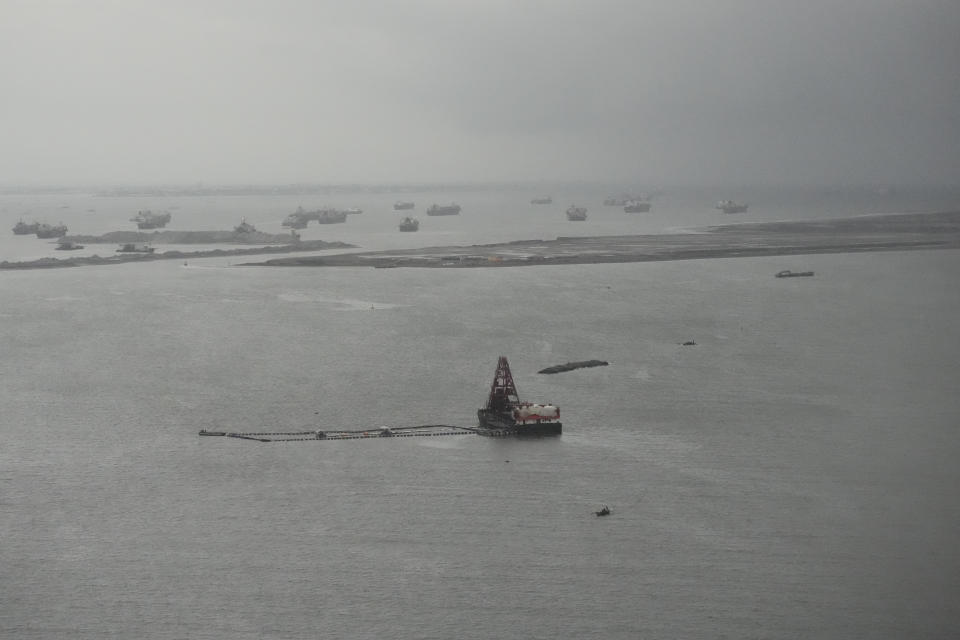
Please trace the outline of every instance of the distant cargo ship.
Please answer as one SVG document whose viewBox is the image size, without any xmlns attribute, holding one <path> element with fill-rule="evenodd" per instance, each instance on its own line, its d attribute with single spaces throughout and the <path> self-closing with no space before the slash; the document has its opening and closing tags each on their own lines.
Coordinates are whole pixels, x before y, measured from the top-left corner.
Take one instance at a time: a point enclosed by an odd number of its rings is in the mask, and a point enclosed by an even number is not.
<svg viewBox="0 0 960 640">
<path fill-rule="evenodd" d="M 749 205 L 735 202 L 731 200 L 720 200 L 715 207 L 715 208 L 723 211 L 723 213 L 731 214 L 736 213 L 743 213 L 747 211 Z"/>
<path fill-rule="evenodd" d="M 19 235 L 35 234 L 38 230 L 40 226 L 39 222 L 25 223 L 21 218 L 12 229 L 14 234 Z"/>
<path fill-rule="evenodd" d="M 451 203 L 450 205 L 440 205 L 434 204 L 426 211 L 427 215 L 432 216 L 458 215 L 461 211 L 461 206 L 455 203 Z"/>
<path fill-rule="evenodd" d="M 393 208 L 395 210 L 412 210 L 415 206 L 415 202 L 405 201 L 398 201 L 394 203 Z"/>
<path fill-rule="evenodd" d="M 636 195 L 624 193 L 618 196 L 606 198 L 603 202 L 604 206 L 625 206 L 633 202 L 647 200 L 647 195 L 643 193 Z"/>
<path fill-rule="evenodd" d="M 241 218 L 241 223 L 234 228 L 234 232 L 243 234 L 250 233 L 256 233 L 257 231 L 254 225 L 246 222 L 245 218 Z"/>
<path fill-rule="evenodd" d="M 67 226 L 63 224 L 55 225 L 51 225 L 43 223 L 38 226 L 35 233 L 38 238 L 57 238 L 65 236 L 68 230 Z"/>
<path fill-rule="evenodd" d="M 552 198 L 553 197 L 549 196 L 534 198 L 531 200 L 531 204 L 538 204 L 536 205 L 545 204 L 552 204 Z"/>
<path fill-rule="evenodd" d="M 627 203 L 624 207 L 624 211 L 628 213 L 649 212 L 651 208 L 651 203 L 644 201 L 632 201 Z"/>
<path fill-rule="evenodd" d="M 167 212 L 156 213 L 150 210 L 138 211 L 138 215 L 130 220 L 137 223 L 138 229 L 155 229 L 164 227 L 171 221 L 171 214 Z"/>
<path fill-rule="evenodd" d="M 121 253 L 154 253 L 155 249 L 145 244 L 133 243 L 124 243 L 115 251 Z"/>
<path fill-rule="evenodd" d="M 335 209 L 323 209 L 312 213 L 313 218 L 320 224 L 332 224 L 345 222 L 347 218 L 347 212 Z"/>
<path fill-rule="evenodd" d="M 545 436 L 561 435 L 562 431 L 559 407 L 555 405 L 524 402 L 520 400 L 506 357 L 500 356 L 486 405 L 478 411 L 479 431 L 480 435 Z"/>
<path fill-rule="evenodd" d="M 305 215 L 297 213 L 290 213 L 281 224 L 282 226 L 294 229 L 302 229 L 307 227 L 308 219 Z"/>
</svg>

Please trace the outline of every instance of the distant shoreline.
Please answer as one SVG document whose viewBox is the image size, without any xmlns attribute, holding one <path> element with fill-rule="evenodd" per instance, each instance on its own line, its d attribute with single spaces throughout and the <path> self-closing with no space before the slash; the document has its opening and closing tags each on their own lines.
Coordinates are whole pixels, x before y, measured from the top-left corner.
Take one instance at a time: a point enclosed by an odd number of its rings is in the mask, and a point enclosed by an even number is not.
<svg viewBox="0 0 960 640">
<path fill-rule="evenodd" d="M 706 227 L 691 233 L 617 236 L 559 237 L 554 240 L 526 240 L 484 245 L 429 247 L 418 249 L 357 252 L 319 256 L 292 256 L 237 266 L 261 266 L 461 268 L 533 266 L 568 264 L 594 264 L 837 253 L 960 248 L 960 211 L 945 212 L 855 216 L 846 218 L 783 222 L 759 222 Z M 21 262 L 0 262 L 0 269 L 33 269 L 115 264 L 143 261 L 289 253 L 355 247 L 341 242 L 307 241 L 283 245 L 234 249 L 213 249 L 189 252 L 173 251 L 151 254 L 120 254 L 104 257 L 96 256 L 41 259 Z"/>
<path fill-rule="evenodd" d="M 0 262 L 0 270 L 37 269 L 62 268 L 83 266 L 106 265 L 163 260 L 183 260 L 214 257 L 242 256 L 349 248 L 355 245 L 339 242 L 318 241 L 304 241 L 293 244 L 230 249 L 212 249 L 193 251 L 167 251 L 160 253 L 118 253 L 106 256 L 78 256 L 63 258 L 41 258 L 36 260 L 15 262 L 4 261 Z"/>
<path fill-rule="evenodd" d="M 241 266 L 303 266 L 395 268 L 402 267 L 462 268 L 536 266 L 564 264 L 593 264 L 836 253 L 960 248 L 960 211 L 949 212 L 858 216 L 828 220 L 734 224 L 703 228 L 701 233 L 683 233 L 652 235 L 578 237 L 561 237 L 554 240 L 533 240 L 484 245 L 441 247 L 394 251 L 363 252 L 328 256 L 309 256 L 280 258 Z"/>
</svg>

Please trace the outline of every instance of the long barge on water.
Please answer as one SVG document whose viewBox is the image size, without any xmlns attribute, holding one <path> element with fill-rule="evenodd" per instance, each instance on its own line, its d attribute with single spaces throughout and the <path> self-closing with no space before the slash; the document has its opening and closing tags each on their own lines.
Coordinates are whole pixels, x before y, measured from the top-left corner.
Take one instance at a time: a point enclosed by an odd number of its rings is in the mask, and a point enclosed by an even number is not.
<svg viewBox="0 0 960 640">
<path fill-rule="evenodd" d="M 478 427 L 465 427 L 449 425 L 424 425 L 405 427 L 382 426 L 374 428 L 346 430 L 338 429 L 319 429 L 303 431 L 287 431 L 231 432 L 220 430 L 200 430 L 199 435 L 237 438 L 262 442 L 324 440 L 345 440 L 387 437 L 418 437 L 475 434 L 488 437 L 528 437 L 559 436 L 562 432 L 559 407 L 552 404 L 543 404 L 520 401 L 507 358 L 501 355 L 485 406 L 478 410 Z"/>
</svg>

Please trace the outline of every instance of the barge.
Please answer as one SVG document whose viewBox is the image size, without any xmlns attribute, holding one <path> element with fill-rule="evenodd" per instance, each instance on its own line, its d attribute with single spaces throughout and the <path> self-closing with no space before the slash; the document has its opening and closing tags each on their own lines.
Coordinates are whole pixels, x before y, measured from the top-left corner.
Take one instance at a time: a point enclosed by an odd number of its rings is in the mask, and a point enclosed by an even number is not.
<svg viewBox="0 0 960 640">
<path fill-rule="evenodd" d="M 559 407 L 551 404 L 542 404 L 520 401 L 518 394 L 506 356 L 500 356 L 486 405 L 478 410 L 478 434 L 488 436 L 559 436 L 562 432 Z"/>
</svg>

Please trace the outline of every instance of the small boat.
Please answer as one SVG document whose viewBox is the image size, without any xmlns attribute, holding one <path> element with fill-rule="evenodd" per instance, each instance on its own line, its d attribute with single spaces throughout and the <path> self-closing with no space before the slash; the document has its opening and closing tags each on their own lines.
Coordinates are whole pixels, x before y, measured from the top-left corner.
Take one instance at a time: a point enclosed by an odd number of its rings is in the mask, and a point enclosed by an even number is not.
<svg viewBox="0 0 960 640">
<path fill-rule="evenodd" d="M 809 277 L 814 276 L 814 271 L 809 271 L 795 272 L 788 270 L 783 270 L 775 274 L 775 277 L 779 278 L 796 277 Z"/>
<path fill-rule="evenodd" d="M 415 206 L 415 202 L 405 201 L 398 201 L 394 203 L 393 208 L 395 210 L 412 210 Z"/>
<path fill-rule="evenodd" d="M 133 243 L 124 243 L 115 251 L 122 253 L 154 253 L 155 249 L 145 244 Z"/>
<path fill-rule="evenodd" d="M 594 512 L 596 516 L 600 517 L 609 515 L 612 513 L 609 507 L 604 504 L 599 511 Z"/>
<path fill-rule="evenodd" d="M 461 209 L 460 205 L 453 203 L 449 205 L 440 205 L 434 204 L 426 211 L 427 215 L 432 216 L 459 215 Z"/>
<path fill-rule="evenodd" d="M 567 209 L 566 213 L 568 220 L 573 221 L 585 221 L 587 217 L 587 209 L 583 207 L 579 207 L 572 205 Z"/>
<path fill-rule="evenodd" d="M 636 200 L 627 203 L 624 207 L 624 211 L 628 213 L 649 212 L 651 208 L 651 203 L 649 202 Z"/>
<path fill-rule="evenodd" d="M 64 251 L 84 249 L 84 245 L 79 244 L 72 241 L 61 240 L 55 250 L 64 250 Z"/>
<path fill-rule="evenodd" d="M 715 208 L 723 211 L 723 213 L 731 214 L 736 213 L 742 213 L 746 212 L 748 208 L 748 204 L 741 204 L 731 200 L 720 200 L 715 207 Z"/>
<path fill-rule="evenodd" d="M 419 221 L 416 219 L 408 216 L 403 219 L 399 226 L 399 230 L 402 232 L 413 232 L 418 230 L 419 226 Z"/>
<path fill-rule="evenodd" d="M 543 197 L 539 197 L 531 199 L 531 204 L 539 205 L 544 204 L 552 204 L 552 196 L 545 196 Z"/>
</svg>

